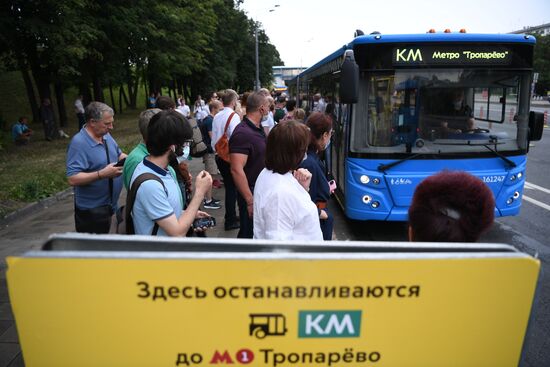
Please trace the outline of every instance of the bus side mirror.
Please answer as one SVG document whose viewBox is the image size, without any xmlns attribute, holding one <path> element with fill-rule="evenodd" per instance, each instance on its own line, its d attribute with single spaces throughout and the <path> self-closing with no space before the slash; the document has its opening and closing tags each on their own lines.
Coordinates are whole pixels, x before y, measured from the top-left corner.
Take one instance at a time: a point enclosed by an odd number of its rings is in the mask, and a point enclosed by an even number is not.
<svg viewBox="0 0 550 367">
<path fill-rule="evenodd" d="M 543 113 L 531 111 L 529 117 L 529 136 L 528 134 L 529 141 L 537 141 L 541 140 L 544 128 L 544 115 Z"/>
<path fill-rule="evenodd" d="M 345 54 L 345 58 L 341 68 L 341 77 L 339 90 L 340 100 L 343 103 L 349 104 L 350 103 L 356 103 L 358 98 L 359 70 L 359 68 L 354 59 L 353 51 L 349 50 Z"/>
</svg>

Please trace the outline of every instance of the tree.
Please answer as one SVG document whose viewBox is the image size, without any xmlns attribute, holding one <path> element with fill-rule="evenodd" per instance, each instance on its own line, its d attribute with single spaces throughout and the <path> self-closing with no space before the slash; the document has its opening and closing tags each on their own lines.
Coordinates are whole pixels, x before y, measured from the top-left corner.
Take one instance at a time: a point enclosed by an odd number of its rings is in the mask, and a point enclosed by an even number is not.
<svg viewBox="0 0 550 367">
<path fill-rule="evenodd" d="M 114 104 L 114 88 L 119 87 L 119 96 L 126 101 L 127 106 L 136 107 L 137 91 L 141 81 L 153 92 L 167 86 L 171 93 L 183 93 L 189 99 L 199 93 L 230 87 L 241 91 L 252 89 L 254 48 L 253 28 L 257 25 L 239 8 L 240 0 L 203 0 L 199 2 L 187 0 L 135 0 L 130 2 L 121 0 L 6 0 L 0 10 L 0 54 L 5 64 L 20 70 L 24 79 L 34 119 L 38 119 L 37 97 L 34 93 L 35 85 L 40 99 L 51 98 L 51 87 L 54 86 L 61 126 L 66 124 L 64 93 L 67 87 L 76 86 L 86 102 L 92 99 L 104 101 L 103 88 L 109 86 L 110 104 Z M 261 80 L 265 86 L 271 79 L 271 66 L 280 63 L 278 53 L 261 28 L 259 34 Z"/>
<path fill-rule="evenodd" d="M 550 92 L 550 36 L 541 36 L 535 35 L 537 38 L 537 42 L 535 46 L 534 53 L 534 72 L 540 73 L 537 81 L 535 93 L 539 95 L 546 95 L 549 90 Z"/>
</svg>

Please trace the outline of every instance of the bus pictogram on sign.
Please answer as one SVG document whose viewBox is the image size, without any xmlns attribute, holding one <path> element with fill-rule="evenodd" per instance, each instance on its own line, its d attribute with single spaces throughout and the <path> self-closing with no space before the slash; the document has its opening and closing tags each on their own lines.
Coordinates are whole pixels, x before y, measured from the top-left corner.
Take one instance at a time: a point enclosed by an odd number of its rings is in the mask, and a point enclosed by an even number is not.
<svg viewBox="0 0 550 367">
<path fill-rule="evenodd" d="M 286 320 L 283 314 L 249 314 L 250 318 L 249 333 L 250 336 L 254 335 L 256 338 L 261 339 L 265 338 L 267 336 L 281 336 L 285 335 L 287 331 L 286 324 Z"/>
</svg>

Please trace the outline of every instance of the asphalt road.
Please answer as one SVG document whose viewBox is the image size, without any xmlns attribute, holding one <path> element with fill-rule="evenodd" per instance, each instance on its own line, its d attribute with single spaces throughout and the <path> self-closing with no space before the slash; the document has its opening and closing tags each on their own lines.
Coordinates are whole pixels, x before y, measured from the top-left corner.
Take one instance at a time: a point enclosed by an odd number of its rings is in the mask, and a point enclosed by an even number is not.
<svg viewBox="0 0 550 367">
<path fill-rule="evenodd" d="M 521 365 L 527 367 L 550 366 L 550 274 L 547 270 L 550 266 L 550 147 L 550 128 L 545 128 L 542 141 L 532 143 L 528 157 L 526 176 L 527 183 L 524 192 L 524 198 L 520 214 L 513 217 L 498 218 L 491 230 L 482 237 L 480 242 L 510 244 L 522 251 L 536 257 L 541 260 L 541 270 L 529 327 L 526 335 Z M 342 211 L 337 208 L 333 200 L 331 209 L 335 217 L 335 236 L 341 240 L 407 241 L 407 232 L 406 223 L 400 222 L 369 222 L 351 221 L 345 218 Z"/>
</svg>

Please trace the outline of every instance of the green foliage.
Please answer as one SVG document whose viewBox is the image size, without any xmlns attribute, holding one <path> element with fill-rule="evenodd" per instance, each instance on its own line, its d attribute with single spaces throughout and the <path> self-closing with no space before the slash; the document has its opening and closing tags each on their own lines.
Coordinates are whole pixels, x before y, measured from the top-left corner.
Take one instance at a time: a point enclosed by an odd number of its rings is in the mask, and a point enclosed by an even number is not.
<svg viewBox="0 0 550 367">
<path fill-rule="evenodd" d="M 230 87 L 243 91 L 253 87 L 254 68 L 254 30 L 257 26 L 239 7 L 242 1 L 224 0 L 140 0 L 130 1 L 88 0 L 6 0 L 4 6 L 0 7 L 0 66 L 32 75 L 36 86 L 36 94 L 27 82 L 27 99 L 35 119 L 38 115 L 35 98 L 50 97 L 50 86 L 55 84 L 57 92 L 71 87 L 78 88 L 87 99 L 104 99 L 101 86 L 126 87 L 127 105 L 136 107 L 138 85 L 145 80 L 148 88 L 157 91 L 164 87 L 189 95 Z M 268 86 L 272 76 L 271 65 L 282 63 L 275 48 L 260 27 L 259 34 L 261 81 Z M 93 85 L 94 95 L 89 91 Z"/>
<path fill-rule="evenodd" d="M 47 174 L 38 178 L 30 178 L 17 185 L 11 190 L 10 195 L 13 199 L 29 202 L 40 200 L 50 196 L 66 188 L 66 180 L 58 175 L 51 174 Z"/>
<path fill-rule="evenodd" d="M 540 95 L 546 95 L 547 92 L 550 91 L 550 35 L 545 36 L 541 36 L 535 35 L 537 38 L 537 42 L 535 46 L 534 53 L 534 71 L 539 73 L 539 77 L 536 86 L 536 93 Z"/>
</svg>

